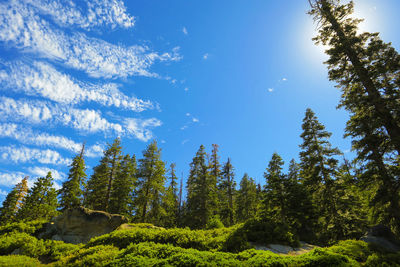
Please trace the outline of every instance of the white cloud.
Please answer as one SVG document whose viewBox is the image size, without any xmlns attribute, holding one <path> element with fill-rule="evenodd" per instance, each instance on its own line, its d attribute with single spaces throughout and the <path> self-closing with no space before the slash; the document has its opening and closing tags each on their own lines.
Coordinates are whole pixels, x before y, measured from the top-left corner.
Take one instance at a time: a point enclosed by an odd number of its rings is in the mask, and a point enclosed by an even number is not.
<svg viewBox="0 0 400 267">
<path fill-rule="evenodd" d="M 42 125 L 46 122 L 46 125 L 61 125 L 74 128 L 81 131 L 93 133 L 96 132 L 113 132 L 119 134 L 133 135 L 140 140 L 146 141 L 153 136 L 149 128 L 157 127 L 161 125 L 160 121 L 154 118 L 147 119 L 143 120 L 134 118 L 128 118 L 124 119 L 124 127 L 119 123 L 108 122 L 99 111 L 87 109 L 79 109 L 47 103 L 43 101 L 23 100 L 16 100 L 5 97 L 0 97 L 0 121 L 20 121 L 26 123 L 30 123 Z"/>
<path fill-rule="evenodd" d="M 63 158 L 59 153 L 53 150 L 48 149 L 44 150 L 28 148 L 23 146 L 18 148 L 14 146 L 6 146 L 0 147 L 0 158 L 4 161 L 18 163 L 22 163 L 31 162 L 35 161 L 43 164 L 66 165 L 70 165 L 70 159 Z"/>
<path fill-rule="evenodd" d="M 40 96 L 59 103 L 68 104 L 77 104 L 86 101 L 92 101 L 105 106 L 114 106 L 120 108 L 129 109 L 135 111 L 141 111 L 154 108 L 154 105 L 149 101 L 144 101 L 133 97 L 129 97 L 125 95 L 118 89 L 118 85 L 113 83 L 101 84 L 91 84 L 79 82 L 69 76 L 59 72 L 47 63 L 39 62 L 34 62 L 32 67 L 21 62 L 17 62 L 13 64 L 6 64 L 5 70 L 0 72 L 0 83 L 3 89 L 10 89 L 16 91 L 21 91 L 31 96 Z"/>
<path fill-rule="evenodd" d="M 272 88 L 268 88 L 268 92 L 273 92 L 275 90 Z"/>
<path fill-rule="evenodd" d="M 82 12 L 73 1 L 63 0 L 25 0 L 26 3 L 35 8 L 40 13 L 51 16 L 52 20 L 61 26 L 67 27 L 70 26 L 76 26 L 88 30 L 101 26 L 108 26 L 113 29 L 117 27 L 129 28 L 134 26 L 134 17 L 126 13 L 126 9 L 122 1 L 114 0 L 88 0 L 84 1 L 86 5 L 84 9 L 86 13 Z"/>
<path fill-rule="evenodd" d="M 183 27 L 182 32 L 186 35 L 188 35 L 188 32 L 186 27 Z"/>
<path fill-rule="evenodd" d="M 282 78 L 283 83 L 284 82 L 287 81 L 287 78 Z"/>
<path fill-rule="evenodd" d="M 188 128 L 188 126 L 186 125 L 183 126 L 179 129 L 184 130 Z"/>
<path fill-rule="evenodd" d="M 49 173 L 47 172 L 51 172 L 52 176 L 53 179 L 54 177 L 54 180 L 62 181 L 65 180 L 66 176 L 67 175 L 62 172 L 60 172 L 54 169 L 49 168 L 45 167 L 41 167 L 35 166 L 36 167 L 32 167 L 28 168 L 28 171 L 33 175 L 39 177 L 44 177 Z"/>
<path fill-rule="evenodd" d="M 192 120 L 194 123 L 200 122 L 199 121 L 199 119 L 193 117 Z"/>
<path fill-rule="evenodd" d="M 31 9 L 25 4 L 18 1 L 12 1 L 0 4 L 0 41 L 26 52 L 33 52 L 35 55 L 61 62 L 70 67 L 84 71 L 93 77 L 103 77 L 107 78 L 120 77 L 125 77 L 135 75 L 153 77 L 159 76 L 157 74 L 149 72 L 149 68 L 153 65 L 155 61 L 176 61 L 181 59 L 179 52 L 179 47 L 174 48 L 171 53 L 167 53 L 159 54 L 155 52 L 149 52 L 147 47 L 141 46 L 133 46 L 129 47 L 114 45 L 99 39 L 87 37 L 85 34 L 79 33 L 64 34 L 66 33 L 52 28 L 49 23 L 42 19 Z"/>
<path fill-rule="evenodd" d="M 45 146 L 64 149 L 78 154 L 81 150 L 82 144 L 76 142 L 66 137 L 62 136 L 53 135 L 46 133 L 41 133 L 33 131 L 31 128 L 25 127 L 12 123 L 0 123 L 0 137 L 5 137 L 12 138 L 24 144 L 34 145 L 41 146 Z M 95 145 L 85 147 L 85 156 L 92 157 L 96 157 L 101 156 L 104 149 L 102 145 L 97 144 Z"/>
<path fill-rule="evenodd" d="M 44 172 L 44 170 L 48 170 L 52 171 L 52 176 L 56 181 L 53 181 L 53 186 L 54 184 L 55 189 L 60 189 L 61 187 L 59 183 L 57 181 L 61 181 L 58 179 L 64 179 L 65 175 L 63 173 L 53 169 L 49 169 L 38 167 L 32 167 L 34 168 L 29 168 L 29 171 L 33 171 L 31 173 L 17 172 L 8 172 L 0 173 L 0 186 L 4 186 L 10 188 L 11 188 L 21 181 L 24 177 L 28 177 L 28 187 L 31 188 L 38 177 L 43 177 L 47 175 L 47 172 Z"/>
<path fill-rule="evenodd" d="M 186 91 L 189 91 L 189 89 L 190 88 L 186 87 L 185 86 L 184 91 L 188 92 Z"/>
<path fill-rule="evenodd" d="M 189 113 L 184 114 L 187 116 L 191 116 L 191 114 Z"/>
<path fill-rule="evenodd" d="M 189 141 L 189 139 L 186 139 L 182 141 L 181 144 L 183 145 Z"/>
<path fill-rule="evenodd" d="M 209 54 L 207 53 L 203 55 L 203 59 L 206 60 L 209 58 Z"/>
<path fill-rule="evenodd" d="M 153 138 L 153 134 L 152 133 L 148 128 L 152 128 L 161 126 L 163 124 L 159 120 L 154 118 L 142 120 L 143 119 L 128 118 L 126 119 L 125 120 L 125 127 L 127 132 L 132 134 L 137 138 L 142 141 L 147 141 L 152 138 Z"/>
<path fill-rule="evenodd" d="M 12 187 L 13 186 L 21 181 L 26 175 L 25 173 L 19 172 L 1 172 L 0 175 L 0 186 Z"/>
<path fill-rule="evenodd" d="M 161 140 L 161 143 L 164 144 L 167 142 L 165 140 Z"/>
</svg>

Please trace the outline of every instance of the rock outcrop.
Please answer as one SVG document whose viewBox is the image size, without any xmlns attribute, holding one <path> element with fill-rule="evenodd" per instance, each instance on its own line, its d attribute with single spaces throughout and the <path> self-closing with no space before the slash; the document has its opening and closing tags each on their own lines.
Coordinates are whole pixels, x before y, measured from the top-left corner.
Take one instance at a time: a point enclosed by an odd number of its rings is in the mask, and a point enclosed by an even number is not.
<svg viewBox="0 0 400 267">
<path fill-rule="evenodd" d="M 106 212 L 92 210 L 82 207 L 64 211 L 64 213 L 56 217 L 45 227 L 45 231 L 39 234 L 40 236 L 75 244 L 81 243 L 85 243 L 94 237 L 106 234 L 112 232 L 122 224 L 127 222 L 127 220 L 124 216 L 116 214 L 110 214 Z"/>
<path fill-rule="evenodd" d="M 284 245 L 276 244 L 269 244 L 265 246 L 249 242 L 257 250 L 263 250 L 270 251 L 277 254 L 286 255 L 301 255 L 306 253 L 318 247 L 319 246 L 312 245 L 301 241 L 299 247 L 293 247 Z"/>
<path fill-rule="evenodd" d="M 359 239 L 366 242 L 377 245 L 390 252 L 396 252 L 400 251 L 400 244 L 399 240 L 397 240 L 395 236 L 391 231 L 389 227 L 383 225 L 379 225 L 372 227 L 364 236 Z"/>
</svg>

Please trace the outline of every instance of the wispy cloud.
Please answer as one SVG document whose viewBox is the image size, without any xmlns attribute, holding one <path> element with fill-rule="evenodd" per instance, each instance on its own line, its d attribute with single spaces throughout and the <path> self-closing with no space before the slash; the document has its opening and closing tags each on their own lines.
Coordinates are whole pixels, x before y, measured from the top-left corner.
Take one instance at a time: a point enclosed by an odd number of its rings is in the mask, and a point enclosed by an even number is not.
<svg viewBox="0 0 400 267">
<path fill-rule="evenodd" d="M 0 186 L 12 187 L 13 186 L 18 183 L 26 176 L 27 176 L 25 173 L 21 172 L 1 172 L 0 175 Z"/>
<path fill-rule="evenodd" d="M 185 35 L 188 35 L 188 32 L 186 27 L 184 27 L 183 26 L 182 31 Z"/>
<path fill-rule="evenodd" d="M 185 143 L 189 142 L 189 139 L 186 139 L 182 141 L 181 144 L 184 145 Z"/>
<path fill-rule="evenodd" d="M 189 91 L 189 89 L 190 88 L 186 87 L 185 86 L 184 91 L 188 92 L 186 91 Z"/>
<path fill-rule="evenodd" d="M 23 144 L 52 147 L 64 149 L 75 153 L 79 153 L 81 149 L 82 144 L 76 142 L 66 137 L 62 136 L 53 135 L 46 133 L 42 133 L 35 131 L 28 127 L 26 127 L 12 123 L 4 123 L 0 125 L 0 137 L 5 137 L 12 138 L 18 141 Z M 102 145 L 97 144 L 90 146 L 86 146 L 85 151 L 85 156 L 92 157 L 97 157 L 102 155 L 104 149 Z"/>
<path fill-rule="evenodd" d="M 0 97 L 0 121 L 22 121 L 42 125 L 45 123 L 53 125 L 61 125 L 73 128 L 81 131 L 93 133 L 98 132 L 114 132 L 120 134 L 132 135 L 140 140 L 146 141 L 152 137 L 151 132 L 148 128 L 158 127 L 162 123 L 155 118 L 145 119 L 128 118 L 124 119 L 124 125 L 117 123 L 111 122 L 104 118 L 99 111 L 87 109 L 79 109 L 48 103 L 44 101 L 24 100 L 15 100 L 11 98 L 4 97 Z"/>
<path fill-rule="evenodd" d="M 66 176 L 67 175 L 57 170 L 45 167 L 41 167 L 35 166 L 36 167 L 32 167 L 28 168 L 29 172 L 33 175 L 39 177 L 44 177 L 49 173 L 47 172 L 51 172 L 52 176 L 53 179 L 54 177 L 54 180 L 62 181 L 65 180 Z"/>
<path fill-rule="evenodd" d="M 7 192 L 0 189 L 0 196 L 6 196 L 8 193 Z"/>
<path fill-rule="evenodd" d="M 287 78 L 283 77 L 285 78 L 282 78 L 282 80 L 283 82 L 287 81 Z"/>
<path fill-rule="evenodd" d="M 65 0 L 25 0 L 26 3 L 35 8 L 39 12 L 50 16 L 52 20 L 61 26 L 76 26 L 84 29 L 89 30 L 95 27 L 104 26 L 108 26 L 113 29 L 117 27 L 128 28 L 133 27 L 135 22 L 134 17 L 128 14 L 122 1 L 114 0 L 87 0 L 83 2 L 86 6 L 82 9 L 87 12 L 84 12 L 78 8 L 76 4 L 71 1 Z"/>
<path fill-rule="evenodd" d="M 8 63 L 4 65 L 3 71 L 0 64 L 0 79 L 1 89 L 10 89 L 14 91 L 22 92 L 31 96 L 40 96 L 62 104 L 75 104 L 92 101 L 105 106 L 115 106 L 113 107 L 128 109 L 139 112 L 148 109 L 154 108 L 154 105 L 149 101 L 144 101 L 133 97 L 129 97 L 125 95 L 118 89 L 118 85 L 114 83 L 100 84 L 90 84 L 77 81 L 68 75 L 60 73 L 53 67 L 46 63 L 36 61 L 30 66 L 21 62 L 16 62 L 12 64 Z"/>
<path fill-rule="evenodd" d="M 22 2 L 12 1 L 0 4 L 0 40 L 25 52 L 33 52 L 39 56 L 64 63 L 67 66 L 84 71 L 92 77 L 103 77 L 107 78 L 120 77 L 125 77 L 135 75 L 153 77 L 159 76 L 148 69 L 153 65 L 155 61 L 176 61 L 182 59 L 178 51 L 178 47 L 174 48 L 171 53 L 165 53 L 161 54 L 149 51 L 149 48 L 139 45 L 127 47 L 114 45 L 96 38 L 89 38 L 85 34 L 75 32 L 68 35 L 61 31 L 51 27 L 49 23 L 42 19 L 27 5 Z"/>
<path fill-rule="evenodd" d="M 206 52 L 203 56 L 203 59 L 206 60 L 209 58 L 209 54 L 207 53 Z"/>
<path fill-rule="evenodd" d="M 125 120 L 125 127 L 127 132 L 134 135 L 137 138 L 142 141 L 146 141 L 150 140 L 153 136 L 153 132 L 149 129 L 160 126 L 163 124 L 157 119 L 153 118 L 147 119 L 142 119 L 128 118 L 126 119 Z"/>
<path fill-rule="evenodd" d="M 268 88 L 268 92 L 273 92 L 274 90 L 274 88 Z"/>
<path fill-rule="evenodd" d="M 11 188 L 21 181 L 24 177 L 28 177 L 28 187 L 31 188 L 38 177 L 45 177 L 48 171 L 52 171 L 52 177 L 55 179 L 54 186 L 57 190 L 61 188 L 60 183 L 66 176 L 65 174 L 56 170 L 47 168 L 37 167 L 32 167 L 28 169 L 28 172 L 6 172 L 0 173 L 0 186 L 4 186 L 10 188 Z"/>
<path fill-rule="evenodd" d="M 183 126 L 179 129 L 184 130 L 188 128 L 188 126 L 186 125 Z"/>
<path fill-rule="evenodd" d="M 194 123 L 200 122 L 199 121 L 199 119 L 193 117 L 192 120 Z"/>
<path fill-rule="evenodd" d="M 36 162 L 43 164 L 66 165 L 70 165 L 70 160 L 63 157 L 56 151 L 48 149 L 45 150 L 28 148 L 23 146 L 19 147 L 11 146 L 4 146 L 0 148 L 0 156 L 2 160 L 9 162 L 17 163 Z"/>
</svg>

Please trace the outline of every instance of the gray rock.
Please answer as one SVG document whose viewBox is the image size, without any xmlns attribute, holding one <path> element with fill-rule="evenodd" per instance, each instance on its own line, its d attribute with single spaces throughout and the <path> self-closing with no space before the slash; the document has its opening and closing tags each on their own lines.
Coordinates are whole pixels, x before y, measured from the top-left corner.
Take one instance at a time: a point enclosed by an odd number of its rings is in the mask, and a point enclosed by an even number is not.
<svg viewBox="0 0 400 267">
<path fill-rule="evenodd" d="M 365 242 L 377 245 L 390 252 L 396 252 L 400 251 L 400 246 L 399 242 L 396 238 L 395 236 L 388 227 L 382 225 L 378 225 L 373 227 L 362 237 L 359 239 Z"/>
<path fill-rule="evenodd" d="M 62 240 L 62 241 L 75 244 L 88 242 L 91 238 L 112 232 L 122 224 L 127 222 L 127 220 L 124 216 L 116 214 L 112 214 L 105 212 L 92 210 L 82 207 L 64 211 L 64 213 L 56 217 L 47 225 L 45 230 L 40 237 L 44 238 L 48 236 L 55 240 Z"/>
</svg>

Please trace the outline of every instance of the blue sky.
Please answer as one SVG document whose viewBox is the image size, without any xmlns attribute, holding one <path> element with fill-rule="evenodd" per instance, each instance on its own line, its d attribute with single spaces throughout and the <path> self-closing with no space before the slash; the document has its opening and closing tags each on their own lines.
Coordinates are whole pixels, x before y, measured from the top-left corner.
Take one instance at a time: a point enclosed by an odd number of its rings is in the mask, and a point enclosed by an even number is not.
<svg viewBox="0 0 400 267">
<path fill-rule="evenodd" d="M 187 177 L 190 161 L 202 143 L 210 153 L 213 143 L 220 145 L 221 163 L 231 156 L 238 182 L 246 172 L 258 182 L 264 184 L 263 173 L 273 152 L 279 152 L 286 162 L 298 158 L 302 118 L 307 107 L 312 108 L 322 122 L 333 135 L 330 142 L 345 152 L 346 157 L 351 158 L 350 141 L 342 138 L 348 114 L 336 108 L 341 93 L 327 79 L 327 69 L 322 63 L 326 58 L 321 47 L 316 47 L 311 40 L 315 27 L 307 13 L 307 0 L 273 1 L 260 0 L 244 1 L 222 0 L 218 1 L 162 0 L 133 1 L 107 0 L 76 1 L 72 0 L 12 0 L 0 2 L 0 201 L 7 192 L 26 175 L 30 176 L 30 184 L 51 169 L 59 187 L 66 176 L 70 160 L 79 151 L 82 141 L 87 143 L 86 159 L 89 176 L 107 144 L 120 135 L 125 152 L 140 157 L 147 144 L 153 139 L 157 139 L 164 159 L 168 164 L 175 162 L 179 176 Z M 400 44 L 397 16 L 400 12 L 400 3 L 396 0 L 357 0 L 356 5 L 356 16 L 366 18 L 361 29 L 380 32 L 382 40 L 393 43 L 398 51 Z"/>
</svg>

